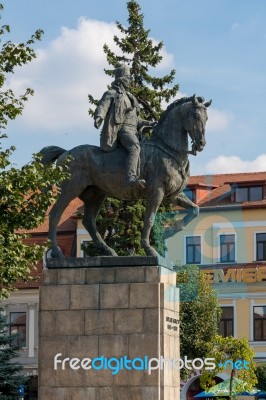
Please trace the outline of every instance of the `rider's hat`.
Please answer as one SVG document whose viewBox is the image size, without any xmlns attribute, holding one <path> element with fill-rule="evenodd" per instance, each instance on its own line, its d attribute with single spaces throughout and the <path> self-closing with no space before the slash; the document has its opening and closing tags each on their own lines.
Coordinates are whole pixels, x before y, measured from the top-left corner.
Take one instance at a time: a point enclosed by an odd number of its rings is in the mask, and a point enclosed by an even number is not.
<svg viewBox="0 0 266 400">
<path fill-rule="evenodd" d="M 130 77 L 131 75 L 130 71 L 130 67 L 127 65 L 123 63 L 119 64 L 118 64 L 115 69 L 115 79 L 117 79 L 123 77 Z"/>
</svg>

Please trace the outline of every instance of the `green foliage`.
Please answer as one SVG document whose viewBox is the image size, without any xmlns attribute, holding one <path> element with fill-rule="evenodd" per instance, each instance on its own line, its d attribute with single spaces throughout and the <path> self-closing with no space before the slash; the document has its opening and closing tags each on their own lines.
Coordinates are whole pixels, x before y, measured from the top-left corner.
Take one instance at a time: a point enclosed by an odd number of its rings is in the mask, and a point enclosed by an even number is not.
<svg viewBox="0 0 266 400">
<path fill-rule="evenodd" d="M 4 150 L 0 142 L 0 213 L 1 218 L 0 227 L 0 297 L 7 297 L 10 290 L 14 289 L 16 283 L 21 280 L 26 281 L 29 277 L 30 272 L 43 255 L 44 249 L 40 246 L 26 244 L 25 240 L 27 236 L 21 232 L 37 227 L 44 220 L 47 209 L 57 196 L 57 186 L 67 176 L 61 167 L 43 167 L 38 156 L 34 156 L 33 161 L 22 168 L 18 169 L 11 165 L 10 156 L 15 150 L 14 146 Z M 15 67 L 23 66 L 34 59 L 36 55 L 31 46 L 41 38 L 42 31 L 38 30 L 26 43 L 14 44 L 9 41 L 3 44 L 0 50 L 0 141 L 4 140 L 6 136 L 3 132 L 7 125 L 9 120 L 13 120 L 21 114 L 25 103 L 33 92 L 30 88 L 21 95 L 16 95 L 11 89 L 5 89 L 5 85 L 8 75 L 14 73 Z M 6 25 L 0 28 L 1 43 L 3 41 L 3 36 L 9 33 L 10 27 Z M 4 6 L 0 5 L 0 11 Z"/>
<path fill-rule="evenodd" d="M 163 58 L 161 52 L 163 45 L 163 41 L 156 44 L 149 38 L 150 30 L 144 29 L 144 16 L 141 12 L 141 7 L 135 0 L 131 0 L 127 2 L 128 15 L 128 28 L 124 27 L 120 22 L 116 23 L 118 28 L 121 33 L 121 37 L 114 35 L 114 42 L 122 52 L 122 56 L 117 56 L 105 43 L 104 49 L 109 65 L 115 68 L 119 62 L 126 62 L 131 68 L 132 84 L 130 90 L 136 97 L 142 107 L 142 118 L 150 120 L 158 120 L 163 110 L 162 105 L 163 100 L 168 103 L 177 93 L 179 89 L 179 84 L 170 87 L 175 78 L 175 70 L 171 70 L 170 73 L 162 77 L 155 77 L 149 74 L 149 67 L 154 68 L 159 65 Z M 113 68 L 105 71 L 109 76 L 114 76 Z M 96 105 L 97 101 L 91 96 L 89 96 L 90 103 Z M 89 112 L 92 116 L 94 111 L 90 108 Z"/>
<path fill-rule="evenodd" d="M 19 400 L 18 390 L 19 386 L 25 382 L 25 378 L 19 374 L 23 369 L 22 365 L 14 361 L 15 358 L 19 357 L 19 353 L 18 351 L 20 347 L 14 343 L 14 338 L 18 335 L 10 335 L 8 331 L 8 325 L 5 317 L 0 311 L 0 398 L 3 400 Z"/>
<path fill-rule="evenodd" d="M 257 367 L 255 372 L 258 382 L 256 386 L 258 389 L 266 391 L 266 364 L 264 364 Z"/>
<path fill-rule="evenodd" d="M 140 240 L 141 230 L 143 226 L 143 216 L 145 208 L 142 202 L 135 203 L 117 200 L 118 199 L 108 198 L 102 208 L 97 220 L 97 227 L 100 233 L 108 245 L 114 249 L 120 256 L 137 253 L 137 254 L 144 255 L 143 249 L 140 246 Z M 86 247 L 82 246 L 85 253 L 91 256 L 94 255 L 99 255 L 98 250 L 94 247 L 93 243 L 89 243 Z"/>
<path fill-rule="evenodd" d="M 167 75 L 160 78 L 149 75 L 149 67 L 155 68 L 161 62 L 163 57 L 160 53 L 163 47 L 163 43 L 154 44 L 149 37 L 150 31 L 144 28 L 144 18 L 139 5 L 136 0 L 131 0 L 127 2 L 128 15 L 128 26 L 126 29 L 121 23 L 117 22 L 117 27 L 121 33 L 121 37 L 114 36 L 114 41 L 122 52 L 122 56 L 118 56 L 105 44 L 103 48 L 108 62 L 112 69 L 104 71 L 110 76 L 114 76 L 114 69 L 119 62 L 125 62 L 130 66 L 132 81 L 129 90 L 137 98 L 141 108 L 141 118 L 148 120 L 158 120 L 163 110 L 162 105 L 163 101 L 169 102 L 177 93 L 179 88 L 178 83 L 170 87 L 175 77 L 175 71 L 173 70 Z M 97 221 L 97 226 L 100 233 L 104 235 L 108 226 L 111 233 L 105 238 L 108 245 L 113 248 L 120 255 L 127 255 L 133 252 L 140 255 L 144 254 L 140 244 L 141 234 L 141 230 L 143 226 L 145 206 L 144 201 L 132 202 L 122 202 L 112 199 L 107 199 L 101 211 Z M 170 207 L 162 206 L 151 234 L 151 242 L 155 247 L 159 254 L 163 255 L 166 250 L 163 237 L 164 233 L 163 223 L 170 216 L 163 213 L 170 210 Z M 89 109 L 89 115 L 93 117 L 95 108 L 98 102 L 92 95 L 88 95 L 89 101 L 94 107 Z M 97 254 L 90 244 L 86 252 L 91 255 Z M 112 213 L 108 213 L 111 203 Z"/>
<path fill-rule="evenodd" d="M 218 331 L 218 325 L 221 314 L 221 310 L 216 293 L 208 283 L 205 276 L 197 266 L 190 265 L 186 266 L 179 265 L 176 267 L 177 273 L 177 286 L 180 290 L 180 352 L 181 358 L 188 357 L 188 359 L 205 358 L 208 351 L 208 344 L 213 341 Z M 181 378 L 186 379 L 190 373 L 185 369 L 181 369 Z"/>
<path fill-rule="evenodd" d="M 54 202 L 57 196 L 56 186 L 52 186 L 54 182 L 60 183 L 65 178 L 66 174 L 61 167 L 50 167 L 44 168 L 36 155 L 34 160 L 20 170 L 13 167 L 7 170 L 5 169 L 0 170 L 0 210 L 1 220 L 0 224 L 1 228 L 0 233 L 0 281 L 2 286 L 0 290 L 0 297 L 7 297 L 9 291 L 13 289 L 18 280 L 27 281 L 33 266 L 41 259 L 45 249 L 41 245 L 28 244 L 25 240 L 28 236 L 22 232 L 35 228 L 44 221 L 48 207 Z"/>
<path fill-rule="evenodd" d="M 156 215 L 154 225 L 152 229 L 150 238 L 151 242 L 159 254 L 164 257 L 167 249 L 165 242 L 165 232 L 166 226 L 167 226 L 171 225 L 174 220 L 175 220 L 176 212 L 172 210 L 172 204 L 170 203 L 165 202 L 165 205 L 164 203 L 160 206 L 158 211 Z"/>
<path fill-rule="evenodd" d="M 239 382 L 235 387 L 235 392 L 249 391 L 256 385 L 257 379 L 255 374 L 256 366 L 253 360 L 255 354 L 253 350 L 249 345 L 248 340 L 245 338 L 240 339 L 232 337 L 233 336 L 223 338 L 223 337 L 217 335 L 213 341 L 208 344 L 208 349 L 207 356 L 215 359 L 216 368 L 210 371 L 208 370 L 203 371 L 203 373 L 200 378 L 201 386 L 206 390 L 214 384 L 213 378 L 220 372 L 224 370 L 224 365 L 226 361 L 230 360 L 234 363 L 239 360 L 248 362 L 248 368 L 243 368 L 238 370 L 229 365 L 227 369 L 227 374 L 228 372 L 232 383 L 234 376 L 244 382 Z M 230 396 L 234 395 L 231 384 Z"/>
<path fill-rule="evenodd" d="M 140 255 L 146 255 L 140 244 L 141 240 L 141 232 L 144 224 L 145 206 L 145 202 L 141 200 L 137 202 L 127 201 L 122 201 L 112 198 L 108 198 L 105 202 L 97 219 L 97 228 L 99 232 L 104 239 L 108 246 L 114 249 L 119 256 L 124 256 L 137 254 Z M 151 243 L 162 257 L 165 255 L 166 248 L 164 238 L 164 225 L 175 213 L 171 211 L 167 211 L 170 207 L 162 205 L 157 213 L 155 222 L 150 239 Z M 90 243 L 81 246 L 86 255 L 91 256 L 97 256 L 102 254 L 96 249 L 93 243 L 89 242 Z"/>
</svg>

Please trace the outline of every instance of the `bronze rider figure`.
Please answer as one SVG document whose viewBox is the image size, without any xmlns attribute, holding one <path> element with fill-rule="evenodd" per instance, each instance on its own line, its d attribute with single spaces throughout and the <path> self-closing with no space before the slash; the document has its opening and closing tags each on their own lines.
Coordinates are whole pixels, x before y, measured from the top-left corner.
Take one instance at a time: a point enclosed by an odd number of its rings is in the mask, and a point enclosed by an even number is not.
<svg viewBox="0 0 266 400">
<path fill-rule="evenodd" d="M 115 70 L 115 79 L 111 85 L 111 89 L 105 92 L 99 102 L 94 115 L 94 126 L 98 129 L 104 120 L 103 128 L 101 132 L 100 145 L 101 149 L 108 152 L 114 150 L 119 142 L 125 148 L 128 153 L 126 168 L 126 184 L 132 187 L 144 188 L 146 183 L 144 179 L 140 179 L 137 173 L 140 150 L 139 141 L 137 135 L 140 129 L 146 126 L 153 126 L 154 122 L 143 120 L 139 117 L 140 111 L 140 107 L 136 98 L 128 91 L 131 81 L 130 68 L 125 64 L 119 64 Z"/>
</svg>

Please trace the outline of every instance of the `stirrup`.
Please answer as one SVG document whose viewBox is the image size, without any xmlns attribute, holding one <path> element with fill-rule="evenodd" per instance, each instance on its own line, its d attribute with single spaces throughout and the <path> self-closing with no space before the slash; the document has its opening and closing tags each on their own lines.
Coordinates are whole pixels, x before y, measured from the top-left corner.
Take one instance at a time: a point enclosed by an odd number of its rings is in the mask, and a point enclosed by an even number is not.
<svg viewBox="0 0 266 400">
<path fill-rule="evenodd" d="M 128 184 L 131 186 L 140 187 L 143 189 L 144 189 L 146 185 L 146 181 L 144 179 L 140 179 L 140 178 L 136 176 L 136 177 L 132 178 L 134 179 L 129 180 Z"/>
</svg>

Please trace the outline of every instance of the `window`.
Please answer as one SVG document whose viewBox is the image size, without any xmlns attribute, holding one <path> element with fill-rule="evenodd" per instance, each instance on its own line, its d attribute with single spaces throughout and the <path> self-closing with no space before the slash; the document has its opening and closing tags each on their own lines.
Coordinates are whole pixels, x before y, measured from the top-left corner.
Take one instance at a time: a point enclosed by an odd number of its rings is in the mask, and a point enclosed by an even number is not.
<svg viewBox="0 0 266 400">
<path fill-rule="evenodd" d="M 235 188 L 235 202 L 255 201 L 258 201 L 263 199 L 263 190 L 262 186 L 255 186 L 253 187 L 239 187 Z"/>
<path fill-rule="evenodd" d="M 200 264 L 201 262 L 201 237 L 199 236 L 196 236 L 192 237 L 186 237 L 186 263 L 189 264 Z"/>
<path fill-rule="evenodd" d="M 10 315 L 10 334 L 18 334 L 20 335 L 14 338 L 14 343 L 22 347 L 26 347 L 26 312 L 11 312 Z"/>
<path fill-rule="evenodd" d="M 257 233 L 256 236 L 256 260 L 259 261 L 266 260 L 266 233 Z"/>
<path fill-rule="evenodd" d="M 184 194 L 193 202 L 195 202 L 195 190 L 193 190 L 189 188 L 185 188 L 183 191 Z"/>
<path fill-rule="evenodd" d="M 254 341 L 265 341 L 266 339 L 266 306 L 254 306 L 253 311 L 254 332 Z"/>
<path fill-rule="evenodd" d="M 229 234 L 227 235 L 221 235 L 220 238 L 220 262 L 235 262 L 235 235 L 233 234 Z"/>
<path fill-rule="evenodd" d="M 221 319 L 219 323 L 219 335 L 221 335 L 223 337 L 233 336 L 234 334 L 234 328 L 233 330 L 234 324 L 234 308 L 232 307 L 221 307 L 222 309 L 222 314 Z"/>
</svg>

